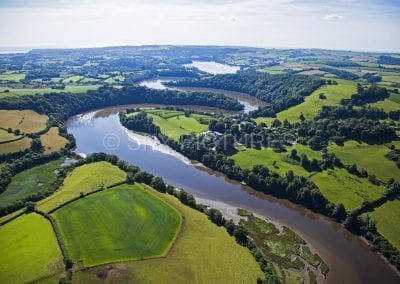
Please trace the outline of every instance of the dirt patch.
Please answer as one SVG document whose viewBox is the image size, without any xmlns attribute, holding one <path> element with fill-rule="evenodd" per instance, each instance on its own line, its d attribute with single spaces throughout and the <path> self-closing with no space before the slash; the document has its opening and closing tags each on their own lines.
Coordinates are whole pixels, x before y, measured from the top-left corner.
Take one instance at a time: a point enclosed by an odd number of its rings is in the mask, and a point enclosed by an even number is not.
<svg viewBox="0 0 400 284">
<path fill-rule="evenodd" d="M 96 272 L 96 277 L 98 280 L 105 281 L 112 281 L 119 280 L 124 278 L 128 275 L 128 271 L 126 267 L 124 265 L 120 264 L 111 264 L 104 267 L 100 270 Z"/>
</svg>

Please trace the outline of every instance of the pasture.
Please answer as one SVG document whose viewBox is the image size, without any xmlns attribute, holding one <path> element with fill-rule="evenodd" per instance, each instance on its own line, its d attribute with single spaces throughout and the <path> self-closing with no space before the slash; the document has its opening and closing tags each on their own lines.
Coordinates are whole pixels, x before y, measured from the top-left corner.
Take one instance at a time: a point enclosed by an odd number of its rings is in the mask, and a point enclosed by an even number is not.
<svg viewBox="0 0 400 284">
<path fill-rule="evenodd" d="M 102 275 L 105 281 L 119 281 L 126 283 L 220 283 L 222 278 L 225 283 L 255 283 L 258 277 L 264 277 L 257 263 L 247 248 L 238 245 L 223 227 L 219 227 L 209 221 L 206 215 L 182 204 L 175 197 L 157 192 L 145 185 L 145 189 L 156 195 L 177 209 L 185 219 L 183 226 L 174 246 L 166 258 L 152 259 L 96 267 L 82 271 L 78 271 L 72 279 L 78 283 L 95 283 L 100 280 L 98 275 Z"/>
<path fill-rule="evenodd" d="M 177 111 L 155 110 L 150 110 L 145 112 L 147 112 L 149 116 L 153 118 L 153 123 L 160 127 L 162 133 L 167 136 L 177 141 L 178 141 L 181 135 L 186 134 L 194 133 L 198 133 L 208 130 L 208 124 L 202 124 L 198 121 L 202 118 L 206 120 L 211 117 L 204 115 L 200 115 L 187 117 L 183 115 L 183 112 Z"/>
<path fill-rule="evenodd" d="M 58 151 L 65 147 L 65 146 L 68 142 L 69 141 L 65 138 L 59 135 L 59 129 L 56 127 L 51 127 L 48 132 L 40 136 L 40 139 L 42 143 L 44 149 L 44 153 L 47 154 L 57 151 Z"/>
<path fill-rule="evenodd" d="M 314 175 L 309 179 L 317 185 L 321 192 L 327 199 L 335 204 L 342 203 L 347 211 L 353 210 L 361 205 L 364 200 L 374 200 L 380 198 L 385 193 L 386 189 L 382 186 L 376 186 L 369 182 L 368 179 L 360 178 L 354 175 L 350 174 L 344 169 L 337 169 L 333 170 L 328 170 Z"/>
<path fill-rule="evenodd" d="M 4 154 L 13 153 L 24 150 L 28 149 L 31 147 L 31 143 L 32 139 L 27 137 L 24 137 L 24 138 L 10 142 L 2 144 L 0 144 L 0 154 Z"/>
<path fill-rule="evenodd" d="M 282 160 L 285 156 L 289 155 L 292 149 L 296 149 L 298 154 L 298 155 L 303 154 L 307 155 L 309 159 L 321 159 L 321 155 L 319 151 L 314 151 L 308 147 L 298 144 L 293 147 L 288 147 L 288 152 L 279 153 L 274 151 L 270 148 L 263 148 L 260 150 L 247 148 L 244 150 L 237 153 L 231 157 L 235 160 L 236 164 L 243 168 L 251 169 L 254 165 L 263 165 L 267 167 L 272 171 L 276 172 L 281 175 L 285 175 L 291 169 L 295 174 L 304 176 L 308 177 L 311 173 L 307 171 L 300 166 L 289 163 Z"/>
<path fill-rule="evenodd" d="M 398 181 L 400 180 L 400 170 L 394 162 L 384 157 L 389 151 L 388 146 L 393 144 L 396 148 L 400 148 L 400 141 L 395 141 L 388 144 L 376 145 L 372 145 L 364 143 L 359 143 L 355 141 L 346 141 L 343 147 L 333 144 L 328 147 L 328 151 L 337 155 L 343 163 L 350 165 L 354 163 L 359 167 L 357 168 L 367 170 L 367 172 L 375 174 L 377 178 L 385 182 L 392 178 Z"/>
<path fill-rule="evenodd" d="M 0 227 L 0 283 L 23 283 L 32 282 L 54 274 L 62 272 L 64 268 L 62 257 L 54 232 L 49 221 L 43 217 L 35 213 L 31 213 L 23 215 Z"/>
<path fill-rule="evenodd" d="M 11 204 L 15 202 L 24 200 L 30 196 L 43 193 L 47 191 L 49 186 L 56 181 L 56 174 L 54 171 L 59 168 L 61 163 L 63 162 L 64 158 L 59 159 L 40 165 L 34 167 L 21 172 L 12 177 L 12 181 L 4 192 L 0 194 L 0 208 Z"/>
<path fill-rule="evenodd" d="M 6 81 L 19 82 L 19 81 L 24 79 L 26 75 L 24 74 L 22 74 L 16 73 L 7 72 L 5 73 L 0 74 L 0 81 Z"/>
<path fill-rule="evenodd" d="M 104 186 L 107 187 L 113 184 L 124 181 L 126 178 L 126 173 L 121 170 L 117 167 L 107 162 L 103 161 L 83 165 L 76 168 L 71 172 L 68 175 L 64 180 L 63 185 L 54 193 L 38 203 L 38 209 L 47 212 L 68 201 L 79 196 L 81 192 L 86 193 L 90 192 Z"/>
<path fill-rule="evenodd" d="M 13 130 L 19 130 L 24 133 L 34 133 L 42 130 L 46 128 L 46 123 L 48 119 L 47 115 L 42 115 L 35 112 L 31 110 L 0 110 L 0 127 L 4 129 L 10 128 Z"/>
<path fill-rule="evenodd" d="M 306 119 L 313 119 L 317 114 L 323 106 L 336 106 L 340 105 L 340 101 L 345 98 L 349 98 L 352 94 L 356 93 L 356 82 L 337 79 L 334 80 L 338 82 L 338 85 L 327 85 L 321 87 L 305 98 L 304 102 L 300 104 L 278 113 L 276 116 L 280 121 L 284 121 L 286 119 L 290 122 L 295 122 L 299 121 L 299 117 L 302 112 Z M 269 118 L 264 118 L 260 117 L 255 120 L 259 123 L 264 121 L 269 125 L 273 119 Z M 326 99 L 320 99 L 318 95 L 322 93 L 325 95 Z"/>
<path fill-rule="evenodd" d="M 124 184 L 119 186 L 103 191 L 76 201 L 54 212 L 53 215 L 59 226 L 63 240 L 71 258 L 75 261 L 82 261 L 85 267 L 115 262 L 131 260 L 138 260 L 161 257 L 167 254 L 178 232 L 183 220 L 177 211 L 162 200 L 137 185 L 130 185 Z"/>
<path fill-rule="evenodd" d="M 379 207 L 375 209 L 371 212 L 366 213 L 365 215 L 369 215 L 372 219 L 376 221 L 377 228 L 379 233 L 383 235 L 388 241 L 398 249 L 400 249 L 400 229 L 398 221 L 400 214 L 400 199 L 396 199 L 394 200 L 388 201 Z"/>
<path fill-rule="evenodd" d="M 99 89 L 102 85 L 98 84 L 94 85 L 66 85 L 64 89 L 41 88 L 0 88 L 0 92 L 5 90 L 5 89 L 9 90 L 9 93 L 7 93 L 7 96 L 11 96 L 10 95 L 14 96 L 33 95 L 42 95 L 48 93 L 83 93 L 89 90 L 95 90 Z"/>
</svg>

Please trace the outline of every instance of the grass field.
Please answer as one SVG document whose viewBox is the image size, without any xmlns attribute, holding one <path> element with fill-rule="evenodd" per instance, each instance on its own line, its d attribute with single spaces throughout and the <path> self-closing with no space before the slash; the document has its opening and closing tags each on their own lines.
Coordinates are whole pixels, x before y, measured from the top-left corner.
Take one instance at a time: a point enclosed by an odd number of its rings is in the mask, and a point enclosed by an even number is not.
<svg viewBox="0 0 400 284">
<path fill-rule="evenodd" d="M 31 143 L 32 139 L 27 137 L 24 137 L 24 138 L 11 142 L 0 144 L 0 154 L 12 153 L 27 149 L 28 149 L 31 147 Z"/>
<path fill-rule="evenodd" d="M 8 88 L 0 87 L 0 92 L 4 91 L 6 88 L 10 93 L 6 96 L 13 95 L 21 96 L 24 95 L 33 95 L 37 94 L 41 95 L 47 93 L 59 93 L 63 92 L 78 93 L 83 93 L 89 90 L 95 90 L 99 89 L 102 85 L 97 84 L 95 85 L 67 85 L 66 84 L 65 89 L 60 90 L 62 89 L 40 88 L 19 88 L 21 89 Z"/>
<path fill-rule="evenodd" d="M 98 275 L 102 275 L 106 281 L 117 281 L 121 283 L 237 283 L 255 283 L 258 277 L 263 278 L 262 272 L 247 248 L 239 246 L 223 227 L 218 227 L 209 221 L 206 215 L 182 204 L 173 196 L 162 194 L 147 187 L 146 188 L 176 208 L 185 219 L 181 232 L 170 254 L 165 258 L 136 261 L 121 263 L 110 266 L 102 266 L 75 273 L 72 281 L 78 283 L 94 283 L 99 281 Z"/>
<path fill-rule="evenodd" d="M 263 165 L 283 176 L 291 169 L 297 175 L 308 177 L 312 176 L 310 179 L 318 186 L 322 194 L 332 202 L 336 204 L 342 203 L 347 210 L 352 210 L 361 205 L 362 201 L 365 199 L 373 200 L 379 198 L 385 190 L 383 186 L 376 186 L 370 183 L 367 179 L 359 178 L 350 174 L 345 169 L 336 169 L 332 171 L 325 171 L 314 175 L 298 165 L 294 165 L 281 159 L 288 155 L 291 149 L 283 153 L 277 153 L 269 148 L 263 148 L 262 150 L 248 149 L 239 152 L 232 156 L 236 164 L 243 168 L 251 169 L 255 165 Z M 299 156 L 302 153 L 306 154 L 310 159 L 314 158 L 321 159 L 320 153 L 302 145 L 295 145 Z M 392 162 L 394 167 L 396 165 Z"/>
<path fill-rule="evenodd" d="M 391 93 L 388 99 L 392 101 L 400 104 L 400 94 Z"/>
<path fill-rule="evenodd" d="M 53 183 L 56 179 L 56 175 L 54 171 L 57 169 L 64 160 L 64 157 L 45 164 L 36 166 L 32 168 L 19 173 L 13 177 L 11 182 L 3 193 L 0 194 L 0 207 L 6 206 L 16 201 L 23 200 L 28 197 L 37 193 L 41 193 L 47 191 L 49 185 Z"/>
<path fill-rule="evenodd" d="M 12 81 L 17 82 L 25 78 L 26 75 L 24 74 L 11 73 L 7 72 L 9 73 L 4 73 L 0 74 L 0 81 Z"/>
<path fill-rule="evenodd" d="M 399 224 L 400 208 L 400 199 L 396 199 L 392 201 L 388 201 L 381 206 L 377 208 L 372 212 L 368 212 L 367 215 L 368 215 L 377 222 L 377 227 L 378 231 L 398 249 L 400 249 L 400 228 Z"/>
<path fill-rule="evenodd" d="M 100 192 L 74 202 L 52 213 L 60 228 L 61 234 L 71 258 L 75 261 L 83 261 L 85 267 L 114 262 L 132 260 L 139 260 L 164 256 L 168 253 L 181 225 L 182 219 L 178 212 L 162 200 L 137 185 L 129 185 L 125 184 L 114 188 Z"/>
<path fill-rule="evenodd" d="M 267 166 L 271 170 L 280 174 L 281 175 L 285 175 L 287 171 L 292 170 L 295 174 L 304 176 L 308 176 L 311 174 L 303 168 L 301 166 L 288 163 L 281 159 L 288 155 L 293 147 L 289 147 L 288 152 L 278 153 L 269 148 L 264 148 L 260 150 L 246 148 L 244 151 L 240 151 L 231 157 L 235 160 L 236 164 L 243 168 L 251 169 L 255 165 L 262 165 Z M 321 155 L 320 152 L 309 149 L 311 148 L 298 144 L 294 147 L 297 151 L 299 156 L 301 154 L 305 154 L 311 159 L 315 158 L 317 159 L 321 159 Z"/>
<path fill-rule="evenodd" d="M 82 79 L 83 79 L 86 77 L 77 75 L 75 76 L 68 77 L 62 80 L 64 81 L 61 81 L 65 84 L 72 83 L 76 83 Z"/>
<path fill-rule="evenodd" d="M 81 192 L 86 193 L 90 192 L 102 186 L 107 186 L 126 180 L 126 173 L 121 170 L 117 167 L 107 162 L 102 161 L 83 165 L 74 169 L 65 179 L 63 184 L 60 189 L 50 196 L 38 203 L 38 207 L 41 211 L 47 212 L 67 201 L 79 196 Z"/>
<path fill-rule="evenodd" d="M 388 146 L 394 144 L 396 148 L 400 148 L 400 141 L 395 141 L 391 143 L 382 145 L 371 145 L 364 143 L 359 143 L 355 141 L 348 141 L 342 146 L 338 146 L 335 144 L 328 147 L 328 151 L 336 154 L 340 158 L 343 163 L 352 165 L 354 163 L 361 169 L 363 168 L 369 172 L 375 174 L 377 178 L 385 182 L 391 178 L 393 178 L 400 181 L 400 170 L 394 162 L 383 156 L 389 152 Z"/>
<path fill-rule="evenodd" d="M 65 138 L 59 135 L 59 131 L 57 127 L 51 127 L 48 132 L 44 134 L 40 137 L 42 144 L 44 148 L 44 154 L 48 154 L 52 152 L 58 151 L 65 147 L 65 146 L 68 142 L 69 141 Z"/>
<path fill-rule="evenodd" d="M 7 129 L 10 128 L 13 130 L 19 130 L 25 133 L 34 133 L 45 129 L 48 117 L 45 115 L 41 115 L 31 110 L 0 110 L 0 127 Z"/>
<path fill-rule="evenodd" d="M 369 104 L 370 106 L 382 109 L 386 112 L 395 111 L 400 110 L 400 103 L 396 102 L 389 98 L 382 101 L 374 102 L 376 103 Z"/>
<path fill-rule="evenodd" d="M 62 272 L 64 267 L 61 252 L 58 246 L 56 238 L 51 226 L 50 222 L 43 217 L 35 213 L 31 213 L 27 215 L 23 215 L 12 221 L 0 227 L 0 283 L 24 283 L 31 282 L 50 275 Z"/>
<path fill-rule="evenodd" d="M 383 186 L 376 186 L 369 182 L 368 179 L 359 178 L 354 175 L 349 174 L 345 169 L 335 169 L 334 171 L 330 170 L 315 174 L 310 178 L 319 188 L 321 192 L 327 199 L 336 204 L 342 203 L 346 210 L 352 210 L 360 206 L 365 199 L 372 200 L 380 198 L 386 190 Z"/>
<path fill-rule="evenodd" d="M 341 99 L 348 98 L 353 94 L 356 93 L 356 82 L 337 79 L 335 79 L 338 83 L 338 85 L 327 85 L 320 88 L 313 92 L 310 96 L 306 97 L 304 102 L 300 104 L 278 113 L 277 117 L 280 121 L 284 121 L 286 119 L 290 122 L 294 122 L 299 121 L 299 117 L 302 112 L 306 119 L 311 119 L 315 117 L 315 116 L 323 106 L 336 106 L 340 104 Z M 261 117 L 256 119 L 257 123 L 264 122 L 268 124 L 269 126 L 273 119 L 269 118 L 263 118 Z M 320 99 L 318 95 L 324 93 L 327 99 Z"/>
<path fill-rule="evenodd" d="M 18 136 L 13 133 L 9 133 L 8 131 L 1 129 L 0 130 L 0 142 L 3 142 L 16 140 L 20 138 L 22 136 Z"/>
<path fill-rule="evenodd" d="M 382 80 L 387 82 L 396 83 L 400 83 L 400 75 L 393 75 L 391 76 L 382 76 Z"/>
<path fill-rule="evenodd" d="M 185 134 L 189 134 L 193 132 L 198 133 L 208 130 L 208 125 L 199 123 L 199 119 L 202 118 L 206 120 L 210 118 L 209 116 L 201 115 L 192 116 L 188 117 L 184 116 L 182 112 L 176 111 L 154 110 L 147 111 L 148 115 L 153 118 L 153 123 L 160 127 L 162 133 L 175 140 L 178 141 L 181 135 Z"/>
</svg>

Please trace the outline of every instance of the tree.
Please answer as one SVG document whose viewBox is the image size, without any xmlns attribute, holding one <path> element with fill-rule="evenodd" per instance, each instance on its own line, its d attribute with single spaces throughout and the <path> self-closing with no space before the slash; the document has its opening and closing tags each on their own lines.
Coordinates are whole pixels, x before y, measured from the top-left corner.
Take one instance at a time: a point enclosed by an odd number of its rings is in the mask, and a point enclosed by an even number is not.
<svg viewBox="0 0 400 284">
<path fill-rule="evenodd" d="M 305 117 L 302 112 L 299 117 L 300 121 L 303 122 L 305 121 Z"/>
<path fill-rule="evenodd" d="M 214 223 L 219 226 L 223 225 L 225 220 L 224 219 L 222 213 L 218 210 L 212 208 L 210 209 L 209 209 L 207 213 L 209 217 L 210 220 Z"/>
<path fill-rule="evenodd" d="M 243 226 L 237 226 L 234 232 L 234 236 L 236 240 L 239 244 L 246 245 L 248 240 L 247 236 L 247 232 Z"/>
<path fill-rule="evenodd" d="M 167 187 L 162 178 L 160 177 L 156 177 L 152 179 L 151 186 L 158 191 L 162 192 L 166 192 L 167 191 Z"/>
<path fill-rule="evenodd" d="M 42 152 L 43 150 L 43 146 L 41 142 L 40 138 L 34 138 L 31 143 L 31 147 L 32 151 L 37 152 Z"/>
</svg>

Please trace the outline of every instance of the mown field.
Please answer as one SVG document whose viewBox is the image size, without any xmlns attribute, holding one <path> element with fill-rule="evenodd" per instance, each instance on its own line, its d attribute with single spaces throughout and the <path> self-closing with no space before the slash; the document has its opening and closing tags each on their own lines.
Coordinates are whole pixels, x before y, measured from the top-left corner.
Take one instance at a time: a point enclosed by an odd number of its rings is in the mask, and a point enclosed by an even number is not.
<svg viewBox="0 0 400 284">
<path fill-rule="evenodd" d="M 370 216 L 374 220 L 377 222 L 377 228 L 380 234 L 381 234 L 394 245 L 398 249 L 400 249 L 400 227 L 398 221 L 400 214 L 400 199 L 396 199 L 391 201 L 388 201 L 379 207 L 373 210 L 373 212 L 369 212 L 365 214 Z"/>
<path fill-rule="evenodd" d="M 31 110 L 0 110 L 0 127 L 6 129 L 10 128 L 13 130 L 19 130 L 25 133 L 34 133 L 45 129 L 48 117 L 45 115 L 41 115 Z"/>
<path fill-rule="evenodd" d="M 181 135 L 186 134 L 194 133 L 198 133 L 208 130 L 208 124 L 202 124 L 198 121 L 202 118 L 207 121 L 210 117 L 205 115 L 192 114 L 190 117 L 186 117 L 183 112 L 176 111 L 154 110 L 145 111 L 153 118 L 154 124 L 160 127 L 162 133 L 175 140 L 178 141 Z"/>
<path fill-rule="evenodd" d="M 175 197 L 159 193 L 146 186 L 146 190 L 151 191 L 177 209 L 185 219 L 181 232 L 172 250 L 166 258 L 152 259 L 128 262 L 105 266 L 96 267 L 74 274 L 73 281 L 77 283 L 94 283 L 99 281 L 99 275 L 105 281 L 117 281 L 121 283 L 222 283 L 255 283 L 257 277 L 264 278 L 261 270 L 248 250 L 236 244 L 235 240 L 229 235 L 223 227 L 218 227 L 209 221 L 205 215 L 180 203 Z"/>
<path fill-rule="evenodd" d="M 36 194 L 45 192 L 52 183 L 56 181 L 56 175 L 55 170 L 60 167 L 64 159 L 65 158 L 60 158 L 60 159 L 49 162 L 45 164 L 36 166 L 30 169 L 24 171 L 14 176 L 13 177 L 11 182 L 3 193 L 0 194 L 0 208 L 11 204 L 16 201 L 23 200 L 28 197 Z"/>
<path fill-rule="evenodd" d="M 375 174 L 377 178 L 385 182 L 391 178 L 400 181 L 400 170 L 394 162 L 384 157 L 389 151 L 388 146 L 393 145 L 400 149 L 400 141 L 393 141 L 392 143 L 379 145 L 371 145 L 364 143 L 359 143 L 355 141 L 347 141 L 342 147 L 335 144 L 328 147 L 328 151 L 336 154 L 340 158 L 343 163 L 350 165 L 354 163 L 361 169 L 363 168 L 372 174 Z"/>
<path fill-rule="evenodd" d="M 53 194 L 38 203 L 38 209 L 47 212 L 68 201 L 79 196 L 81 192 L 83 193 L 87 193 L 104 186 L 109 186 L 116 183 L 124 181 L 126 178 L 126 173 L 121 170 L 117 167 L 107 162 L 102 161 L 83 165 L 76 168 L 66 177 L 63 184 L 60 189 Z"/>
<path fill-rule="evenodd" d="M 83 261 L 85 267 L 114 262 L 130 260 L 139 260 L 164 256 L 167 254 L 179 230 L 182 220 L 180 215 L 175 209 L 137 185 L 129 185 L 125 184 L 78 200 L 58 210 L 53 213 L 61 232 L 63 240 L 71 258 L 75 261 Z"/>
<path fill-rule="evenodd" d="M 57 274 L 63 271 L 64 267 L 61 252 L 58 246 L 56 238 L 51 226 L 50 222 L 43 217 L 35 213 L 31 213 L 20 217 L 0 227 L 0 283 L 25 283 L 35 281 L 53 274 Z"/>
<path fill-rule="evenodd" d="M 15 140 L 19 139 L 21 136 L 18 135 L 18 136 L 11 132 L 10 134 L 8 131 L 7 131 L 3 129 L 0 129 L 0 142 L 14 141 Z"/>
<path fill-rule="evenodd" d="M 27 137 L 24 137 L 24 138 L 14 141 L 2 144 L 0 144 L 0 154 L 4 154 L 17 152 L 23 150 L 28 149 L 31 147 L 31 143 L 32 139 Z"/>
<path fill-rule="evenodd" d="M 52 152 L 58 151 L 65 147 L 65 146 L 68 142 L 69 141 L 65 138 L 59 135 L 59 131 L 57 127 L 51 127 L 47 133 L 43 134 L 40 138 L 44 149 L 44 154 L 48 154 Z"/>
<path fill-rule="evenodd" d="M 290 122 L 294 122 L 299 121 L 299 117 L 302 112 L 306 119 L 311 119 L 315 117 L 315 116 L 323 106 L 336 106 L 340 105 L 340 101 L 345 98 L 349 98 L 352 94 L 356 93 L 356 82 L 350 81 L 345 80 L 335 79 L 338 83 L 338 85 L 329 85 L 323 86 L 316 90 L 311 95 L 306 97 L 304 102 L 300 104 L 278 113 L 276 116 L 280 121 L 284 121 L 286 119 Z M 261 117 L 256 119 L 257 123 L 264 122 L 268 125 L 272 122 L 273 118 L 263 118 Z M 325 95 L 326 99 L 320 99 L 319 96 L 322 92 Z"/>
<path fill-rule="evenodd" d="M 382 196 L 385 190 L 383 186 L 378 186 L 374 185 L 364 178 L 360 178 L 350 174 L 345 169 L 338 169 L 326 171 L 319 173 L 315 173 L 309 172 L 300 166 L 285 161 L 284 157 L 288 155 L 291 149 L 288 149 L 288 152 L 278 153 L 269 148 L 265 148 L 261 150 L 249 149 L 239 152 L 232 156 L 236 163 L 239 167 L 251 169 L 254 165 L 263 165 L 283 176 L 291 169 L 297 175 L 308 177 L 318 186 L 322 194 L 332 202 L 336 204 L 342 203 L 348 211 L 360 206 L 364 199 L 374 200 Z M 320 153 L 312 150 L 305 146 L 299 145 L 295 146 L 299 156 L 302 152 L 307 155 L 309 159 L 321 159 Z"/>
</svg>

